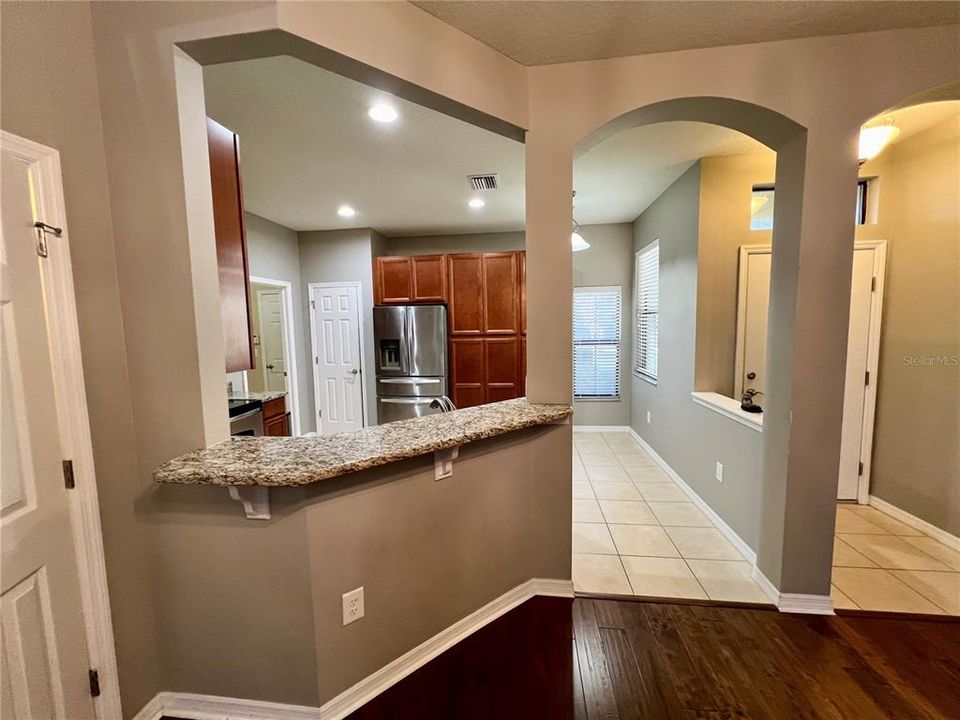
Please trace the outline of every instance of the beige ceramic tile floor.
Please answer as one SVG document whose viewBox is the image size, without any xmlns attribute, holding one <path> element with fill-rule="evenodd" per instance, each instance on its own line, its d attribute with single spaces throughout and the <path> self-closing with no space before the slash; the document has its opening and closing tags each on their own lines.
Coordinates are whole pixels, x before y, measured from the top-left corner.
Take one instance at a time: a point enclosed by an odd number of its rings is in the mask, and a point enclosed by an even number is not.
<svg viewBox="0 0 960 720">
<path fill-rule="evenodd" d="M 837 511 L 833 566 L 832 596 L 835 608 L 921 613 L 960 615 L 960 552 L 870 506 L 840 504 Z"/>
<path fill-rule="evenodd" d="M 751 566 L 686 495 L 655 463 L 627 433 L 604 433 L 576 431 L 574 437 L 573 580 L 577 592 L 768 603 L 768 599 L 751 577 Z"/>
<path fill-rule="evenodd" d="M 573 477 L 573 581 L 577 592 L 766 603 L 768 599 L 752 578 L 750 564 L 627 433 L 574 432 Z M 872 507 L 842 504 L 837 508 L 832 595 L 836 608 L 960 615 L 960 553 Z"/>
</svg>

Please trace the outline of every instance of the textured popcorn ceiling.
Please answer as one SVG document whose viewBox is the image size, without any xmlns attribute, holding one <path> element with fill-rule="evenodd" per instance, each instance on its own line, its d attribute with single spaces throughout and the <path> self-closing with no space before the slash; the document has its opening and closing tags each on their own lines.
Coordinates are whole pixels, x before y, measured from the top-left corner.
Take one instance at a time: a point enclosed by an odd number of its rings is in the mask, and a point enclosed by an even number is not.
<svg viewBox="0 0 960 720">
<path fill-rule="evenodd" d="M 960 3 L 886 0 L 825 0 L 703 1 L 699 0 L 573 1 L 546 0 L 413 0 L 413 4 L 524 65 L 530 66 L 797 38 L 960 23 Z"/>
</svg>

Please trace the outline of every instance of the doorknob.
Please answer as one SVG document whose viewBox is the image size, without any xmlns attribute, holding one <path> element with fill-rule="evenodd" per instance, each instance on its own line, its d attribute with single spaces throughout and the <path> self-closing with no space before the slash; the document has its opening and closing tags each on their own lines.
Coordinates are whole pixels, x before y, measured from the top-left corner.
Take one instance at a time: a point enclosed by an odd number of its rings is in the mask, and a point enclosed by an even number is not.
<svg viewBox="0 0 960 720">
<path fill-rule="evenodd" d="M 348 371 L 348 372 L 353 375 L 357 375 L 359 372 L 359 370 L 355 368 Z"/>
<path fill-rule="evenodd" d="M 268 364 L 264 367 L 269 370 L 273 370 L 274 369 L 274 365 L 270 364 Z"/>
</svg>

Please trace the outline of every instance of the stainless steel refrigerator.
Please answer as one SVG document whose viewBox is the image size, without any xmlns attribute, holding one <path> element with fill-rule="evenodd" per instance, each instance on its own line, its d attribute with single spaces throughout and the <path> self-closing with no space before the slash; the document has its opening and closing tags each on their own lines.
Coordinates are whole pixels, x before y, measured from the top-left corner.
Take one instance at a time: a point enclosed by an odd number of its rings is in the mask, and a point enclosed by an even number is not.
<svg viewBox="0 0 960 720">
<path fill-rule="evenodd" d="M 375 306 L 373 310 L 375 344 L 377 359 L 376 367 L 378 420 L 380 424 L 442 412 L 455 408 L 448 397 L 447 324 L 447 308 L 442 305 L 411 305 L 407 306 Z"/>
</svg>

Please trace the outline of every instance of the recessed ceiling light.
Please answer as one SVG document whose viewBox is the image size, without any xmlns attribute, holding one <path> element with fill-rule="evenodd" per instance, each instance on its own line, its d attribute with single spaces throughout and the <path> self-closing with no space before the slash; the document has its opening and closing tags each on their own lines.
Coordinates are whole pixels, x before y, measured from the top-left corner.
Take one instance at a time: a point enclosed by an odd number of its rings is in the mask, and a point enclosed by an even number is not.
<svg viewBox="0 0 960 720">
<path fill-rule="evenodd" d="M 351 218 L 356 216 L 357 212 L 354 208 L 348 205 L 342 205 L 338 208 L 337 213 L 341 218 Z"/>
<path fill-rule="evenodd" d="M 369 117 L 377 122 L 386 123 L 392 123 L 398 119 L 398 111 L 392 106 L 386 103 L 377 103 L 369 108 L 368 113 Z"/>
<path fill-rule="evenodd" d="M 475 209 L 479 209 L 484 207 L 486 203 L 483 199 L 478 197 L 475 197 L 470 199 L 468 203 L 469 207 Z"/>
</svg>

